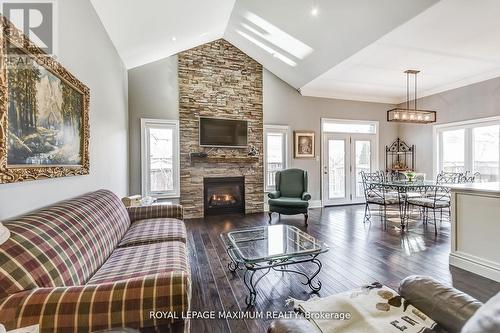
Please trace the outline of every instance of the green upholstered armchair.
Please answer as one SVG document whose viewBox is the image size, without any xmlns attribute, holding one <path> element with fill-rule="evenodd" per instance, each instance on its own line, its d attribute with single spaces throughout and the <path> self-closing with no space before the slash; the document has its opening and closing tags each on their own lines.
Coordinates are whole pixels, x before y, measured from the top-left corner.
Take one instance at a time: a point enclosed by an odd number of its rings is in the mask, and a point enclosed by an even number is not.
<svg viewBox="0 0 500 333">
<path fill-rule="evenodd" d="M 289 169 L 276 172 L 276 191 L 268 193 L 269 215 L 269 221 L 271 224 L 272 218 L 272 213 L 275 212 L 281 214 L 287 215 L 304 214 L 305 218 L 305 223 L 307 226 L 309 200 L 311 199 L 311 195 L 307 193 L 308 183 L 308 176 L 306 171 L 299 169 Z"/>
</svg>

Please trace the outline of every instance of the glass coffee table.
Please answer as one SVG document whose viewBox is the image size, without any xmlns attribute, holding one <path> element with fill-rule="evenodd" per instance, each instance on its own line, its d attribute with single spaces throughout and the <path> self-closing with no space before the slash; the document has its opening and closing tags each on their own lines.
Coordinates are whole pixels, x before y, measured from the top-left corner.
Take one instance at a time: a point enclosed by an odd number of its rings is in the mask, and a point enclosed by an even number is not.
<svg viewBox="0 0 500 333">
<path fill-rule="evenodd" d="M 306 280 L 300 282 L 304 285 L 308 285 L 315 293 L 321 289 L 321 282 L 313 283 L 313 279 L 317 276 L 323 266 L 318 258 L 320 254 L 329 251 L 329 246 L 303 231 L 293 226 L 283 225 L 273 225 L 241 229 L 225 232 L 220 235 L 231 261 L 228 265 L 229 270 L 234 273 L 239 269 L 245 269 L 244 282 L 250 294 L 244 299 L 248 307 L 254 305 L 257 293 L 256 287 L 260 280 L 272 269 L 276 271 L 295 273 L 303 276 Z M 310 275 L 296 269 L 292 269 L 295 264 L 311 263 L 316 266 Z M 256 279 L 255 274 L 260 270 L 264 272 Z"/>
</svg>

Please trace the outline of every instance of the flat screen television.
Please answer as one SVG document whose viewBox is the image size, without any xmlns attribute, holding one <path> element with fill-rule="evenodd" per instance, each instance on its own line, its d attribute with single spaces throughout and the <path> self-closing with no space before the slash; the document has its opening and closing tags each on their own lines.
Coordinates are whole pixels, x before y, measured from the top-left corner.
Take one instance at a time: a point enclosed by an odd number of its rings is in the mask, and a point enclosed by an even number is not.
<svg viewBox="0 0 500 333">
<path fill-rule="evenodd" d="M 247 146 L 248 122 L 243 120 L 235 120 L 200 117 L 199 136 L 200 146 L 211 147 L 223 147 L 246 148 Z"/>
</svg>

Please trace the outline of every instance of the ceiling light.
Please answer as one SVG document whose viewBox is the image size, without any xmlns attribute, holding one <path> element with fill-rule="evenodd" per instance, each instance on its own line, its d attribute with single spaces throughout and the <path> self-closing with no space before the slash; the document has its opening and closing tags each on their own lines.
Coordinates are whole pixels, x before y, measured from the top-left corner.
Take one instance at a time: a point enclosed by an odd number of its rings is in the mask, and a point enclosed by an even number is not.
<svg viewBox="0 0 500 333">
<path fill-rule="evenodd" d="M 318 16 L 319 12 L 319 11 L 318 7 L 312 7 L 311 11 L 311 15 L 315 17 Z"/>
<path fill-rule="evenodd" d="M 177 40 L 175 36 L 170 39 L 174 42 Z"/>
<path fill-rule="evenodd" d="M 432 123 L 436 122 L 436 111 L 425 110 L 421 110 L 417 109 L 417 74 L 421 71 L 415 70 L 407 70 L 404 72 L 407 76 L 407 93 L 406 108 L 398 107 L 387 111 L 387 121 L 392 122 L 419 123 Z M 409 91 L 410 81 L 410 75 L 414 75 L 415 80 L 414 86 L 415 84 L 414 101 L 414 108 L 410 110 L 410 95 Z"/>
</svg>

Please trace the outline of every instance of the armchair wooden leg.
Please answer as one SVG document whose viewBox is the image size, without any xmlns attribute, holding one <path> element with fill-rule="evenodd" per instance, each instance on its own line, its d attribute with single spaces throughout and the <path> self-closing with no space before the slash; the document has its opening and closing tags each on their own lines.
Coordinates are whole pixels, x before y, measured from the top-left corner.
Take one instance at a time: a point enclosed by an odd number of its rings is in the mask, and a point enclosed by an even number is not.
<svg viewBox="0 0 500 333">
<path fill-rule="evenodd" d="M 305 224 L 307 227 L 308 223 L 308 213 L 306 213 L 304 214 L 305 220 Z"/>
<path fill-rule="evenodd" d="M 269 217 L 269 221 L 267 222 L 271 223 L 272 221 L 272 212 L 270 212 L 268 213 Z"/>
</svg>

